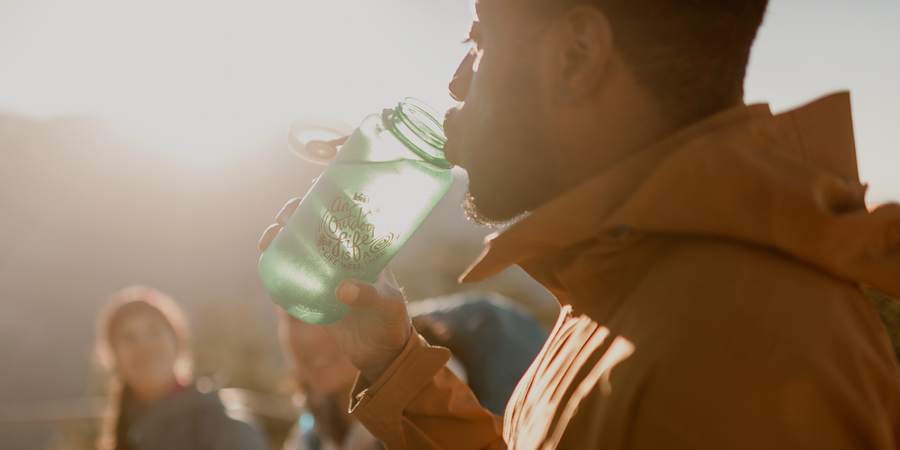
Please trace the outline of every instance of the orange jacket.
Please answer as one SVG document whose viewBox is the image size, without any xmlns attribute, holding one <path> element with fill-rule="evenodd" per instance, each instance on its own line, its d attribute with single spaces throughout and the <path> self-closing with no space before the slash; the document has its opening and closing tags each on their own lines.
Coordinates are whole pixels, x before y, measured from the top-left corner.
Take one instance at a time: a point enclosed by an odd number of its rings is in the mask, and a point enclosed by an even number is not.
<svg viewBox="0 0 900 450">
<path fill-rule="evenodd" d="M 464 384 L 443 368 L 449 353 L 414 336 L 385 375 L 369 387 L 361 380 L 354 389 L 353 414 L 390 449 L 519 449 L 850 449 L 894 449 L 900 447 L 900 373 L 882 324 L 857 285 L 859 281 L 900 297 L 900 204 L 886 204 L 871 212 L 865 210 L 864 187 L 858 179 L 848 93 L 838 93 L 786 114 L 773 116 L 766 105 L 737 106 L 693 125 L 618 164 L 544 206 L 503 232 L 489 236 L 487 250 L 462 278 L 465 282 L 484 279 L 516 263 L 554 293 L 563 306 L 555 329 L 511 399 L 501 425 L 479 406 Z"/>
</svg>

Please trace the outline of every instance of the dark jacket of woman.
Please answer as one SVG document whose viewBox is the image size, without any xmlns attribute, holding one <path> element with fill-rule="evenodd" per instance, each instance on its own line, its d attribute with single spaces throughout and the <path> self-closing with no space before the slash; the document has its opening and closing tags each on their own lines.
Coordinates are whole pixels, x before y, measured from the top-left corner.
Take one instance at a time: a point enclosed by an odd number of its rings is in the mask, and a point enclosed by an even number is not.
<svg viewBox="0 0 900 450">
<path fill-rule="evenodd" d="M 265 450 L 267 445 L 262 435 L 247 423 L 233 419 L 228 416 L 216 392 L 201 393 L 192 386 L 174 395 L 158 401 L 145 408 L 139 408 L 127 391 L 123 396 L 121 414 L 117 431 L 117 450 Z"/>
</svg>

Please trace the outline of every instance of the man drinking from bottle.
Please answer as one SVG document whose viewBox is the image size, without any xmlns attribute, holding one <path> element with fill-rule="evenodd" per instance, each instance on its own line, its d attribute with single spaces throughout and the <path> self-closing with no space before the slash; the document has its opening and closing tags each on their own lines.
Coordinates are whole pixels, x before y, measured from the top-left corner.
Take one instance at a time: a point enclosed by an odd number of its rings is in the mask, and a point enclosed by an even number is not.
<svg viewBox="0 0 900 450">
<path fill-rule="evenodd" d="M 831 94 L 793 111 L 773 116 L 766 104 L 744 105 L 743 80 L 751 45 L 766 8 L 766 0 L 478 0 L 471 49 L 449 84 L 451 93 L 461 104 L 447 114 L 445 156 L 469 173 L 468 212 L 477 221 L 512 225 L 488 238 L 486 250 L 460 280 L 478 282 L 515 263 L 553 292 L 562 306 L 557 325 L 510 400 L 502 419 L 489 414 L 445 367 L 448 350 L 430 346 L 411 329 L 402 292 L 389 271 L 373 284 L 348 279 L 337 287 L 336 298 L 354 309 L 326 331 L 361 372 L 351 396 L 351 413 L 390 449 L 695 449 L 898 448 L 900 425 L 900 376 L 886 334 L 859 287 L 861 282 L 894 296 L 900 295 L 900 205 L 889 203 L 869 213 L 857 171 L 848 93 Z M 276 224 L 263 235 L 262 248 L 279 229 Z M 278 219 L 291 215 L 290 203 Z"/>
</svg>

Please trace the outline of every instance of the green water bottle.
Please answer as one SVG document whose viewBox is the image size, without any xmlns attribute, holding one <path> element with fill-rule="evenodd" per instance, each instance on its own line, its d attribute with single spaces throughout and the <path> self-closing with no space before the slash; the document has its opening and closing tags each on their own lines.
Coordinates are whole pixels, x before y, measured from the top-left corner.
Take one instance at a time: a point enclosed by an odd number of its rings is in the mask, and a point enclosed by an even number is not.
<svg viewBox="0 0 900 450">
<path fill-rule="evenodd" d="M 379 274 L 448 190 L 452 180 L 449 164 L 443 156 L 444 136 L 439 114 L 421 102 L 408 98 L 395 107 L 367 117 L 349 138 L 300 203 L 296 210 L 260 258 L 259 272 L 263 285 L 275 302 L 296 318 L 311 324 L 324 325 L 336 323 L 351 309 L 335 299 L 335 289 L 346 277 L 374 283 Z"/>
</svg>

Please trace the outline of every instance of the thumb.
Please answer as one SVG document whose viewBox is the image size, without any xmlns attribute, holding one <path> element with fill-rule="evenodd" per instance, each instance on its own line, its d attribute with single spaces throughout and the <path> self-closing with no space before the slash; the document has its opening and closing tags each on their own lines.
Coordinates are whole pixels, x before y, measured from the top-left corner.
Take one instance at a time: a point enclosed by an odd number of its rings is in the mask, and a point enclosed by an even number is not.
<svg viewBox="0 0 900 450">
<path fill-rule="evenodd" d="M 340 283 L 336 289 L 335 295 L 338 301 L 353 308 L 380 310 L 384 309 L 389 299 L 385 298 L 375 285 L 363 281 L 351 279 L 346 279 Z"/>
</svg>

